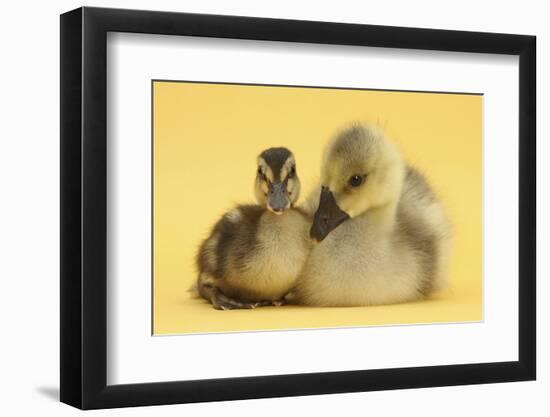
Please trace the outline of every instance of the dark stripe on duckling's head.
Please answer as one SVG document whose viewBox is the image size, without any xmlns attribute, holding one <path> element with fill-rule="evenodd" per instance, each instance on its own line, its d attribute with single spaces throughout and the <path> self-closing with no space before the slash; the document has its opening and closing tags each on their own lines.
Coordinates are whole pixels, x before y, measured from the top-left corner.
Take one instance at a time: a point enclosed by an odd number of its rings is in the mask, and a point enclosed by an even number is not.
<svg viewBox="0 0 550 417">
<path fill-rule="evenodd" d="M 264 206 L 275 214 L 281 214 L 295 203 L 299 195 L 300 187 L 300 183 L 296 171 L 296 166 L 294 156 L 289 149 L 282 147 L 275 147 L 264 150 L 257 158 L 258 168 L 255 186 L 255 193 L 259 204 Z"/>
<path fill-rule="evenodd" d="M 282 147 L 274 147 L 263 151 L 259 156 L 264 160 L 271 170 L 273 177 L 270 181 L 282 181 L 281 175 L 281 171 L 288 159 L 292 154 L 288 148 Z"/>
</svg>

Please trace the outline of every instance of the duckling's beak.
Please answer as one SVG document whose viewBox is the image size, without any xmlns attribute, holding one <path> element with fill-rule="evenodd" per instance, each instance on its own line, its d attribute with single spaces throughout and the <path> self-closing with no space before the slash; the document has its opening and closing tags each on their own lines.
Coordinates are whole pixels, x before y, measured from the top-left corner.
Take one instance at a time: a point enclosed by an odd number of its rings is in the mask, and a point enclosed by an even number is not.
<svg viewBox="0 0 550 417">
<path fill-rule="evenodd" d="M 290 205 L 290 201 L 286 187 L 286 184 L 283 182 L 273 182 L 270 187 L 269 196 L 267 204 L 268 209 L 274 213 L 279 215 L 283 213 Z"/>
<path fill-rule="evenodd" d="M 333 194 L 328 187 L 322 187 L 320 197 L 319 206 L 315 214 L 312 226 L 310 230 L 310 236 L 315 241 L 320 242 L 334 229 L 350 217 L 346 212 L 342 211 L 337 204 Z"/>
</svg>

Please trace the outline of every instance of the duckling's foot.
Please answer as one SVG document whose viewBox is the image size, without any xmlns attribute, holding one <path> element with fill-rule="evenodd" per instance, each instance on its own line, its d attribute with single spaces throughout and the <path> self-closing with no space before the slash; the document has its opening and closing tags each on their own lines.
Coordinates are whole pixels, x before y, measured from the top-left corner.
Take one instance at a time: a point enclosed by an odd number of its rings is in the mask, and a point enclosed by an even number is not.
<svg viewBox="0 0 550 417">
<path fill-rule="evenodd" d="M 256 307 L 256 303 L 242 302 L 228 297 L 220 291 L 217 291 L 212 295 L 211 300 L 212 304 L 215 309 L 220 310 L 245 309 L 252 309 Z"/>
<path fill-rule="evenodd" d="M 254 304 L 258 307 L 273 306 L 281 306 L 285 304 L 286 304 L 286 302 L 285 298 L 281 298 L 283 299 L 275 300 L 266 300 L 257 302 Z"/>
</svg>

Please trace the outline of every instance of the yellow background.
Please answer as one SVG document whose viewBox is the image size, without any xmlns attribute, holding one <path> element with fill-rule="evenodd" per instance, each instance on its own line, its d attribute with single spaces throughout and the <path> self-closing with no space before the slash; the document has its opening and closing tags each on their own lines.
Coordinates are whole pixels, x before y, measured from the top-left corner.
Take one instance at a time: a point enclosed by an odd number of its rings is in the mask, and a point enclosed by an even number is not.
<svg viewBox="0 0 550 417">
<path fill-rule="evenodd" d="M 155 81 L 153 86 L 154 218 L 153 334 L 164 334 L 417 323 L 478 321 L 482 319 L 482 96 L 469 95 L 212 84 Z M 344 308 L 318 308 L 295 306 L 249 310 L 218 311 L 202 300 L 192 298 L 188 290 L 197 277 L 194 260 L 198 246 L 222 214 L 236 204 L 254 202 L 253 185 L 256 169 L 256 157 L 265 147 L 286 146 L 294 152 L 302 185 L 301 202 L 313 187 L 318 176 L 322 149 L 331 136 L 349 123 L 367 121 L 379 123 L 402 151 L 406 159 L 426 175 L 445 206 L 453 224 L 455 240 L 450 276 L 451 288 L 433 299 L 398 305 Z"/>
</svg>

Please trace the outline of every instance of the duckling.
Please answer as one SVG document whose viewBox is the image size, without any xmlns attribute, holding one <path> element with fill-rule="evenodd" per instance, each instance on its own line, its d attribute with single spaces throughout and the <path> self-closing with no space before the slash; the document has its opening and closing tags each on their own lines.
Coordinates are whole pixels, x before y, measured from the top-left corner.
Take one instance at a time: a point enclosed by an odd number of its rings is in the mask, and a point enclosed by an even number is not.
<svg viewBox="0 0 550 417">
<path fill-rule="evenodd" d="M 447 267 L 450 255 L 451 229 L 443 208 L 424 177 L 414 168 L 406 164 L 396 148 L 377 127 L 368 125 L 355 125 L 340 133 L 326 148 L 321 173 L 321 186 L 310 199 L 316 200 L 317 208 L 310 231 L 311 238 L 316 242 L 293 291 L 294 301 L 301 304 L 319 306 L 361 306 L 396 303 L 419 299 L 445 287 Z"/>
<path fill-rule="evenodd" d="M 200 246 L 196 259 L 199 274 L 197 284 L 198 293 L 217 309 L 225 310 L 232 309 L 253 308 L 257 306 L 278 305 L 284 303 L 284 297 L 294 284 L 311 248 L 311 242 L 308 236 L 311 221 L 302 210 L 294 207 L 300 193 L 300 181 L 297 174 L 294 155 L 287 148 L 280 147 L 264 150 L 257 158 L 257 168 L 254 189 L 258 205 L 240 205 L 225 214 L 214 226 L 209 236 Z"/>
</svg>

